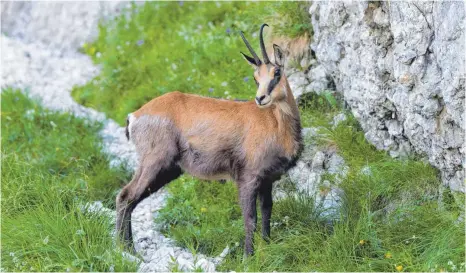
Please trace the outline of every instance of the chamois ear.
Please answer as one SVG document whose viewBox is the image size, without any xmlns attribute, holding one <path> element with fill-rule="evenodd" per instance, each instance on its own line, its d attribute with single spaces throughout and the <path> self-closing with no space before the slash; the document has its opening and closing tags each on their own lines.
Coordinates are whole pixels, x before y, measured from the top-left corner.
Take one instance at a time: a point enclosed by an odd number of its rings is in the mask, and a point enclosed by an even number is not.
<svg viewBox="0 0 466 273">
<path fill-rule="evenodd" d="M 285 56 L 282 50 L 278 45 L 274 44 L 273 44 L 275 60 L 275 64 L 281 67 L 283 67 L 285 62 Z"/>
<path fill-rule="evenodd" d="M 255 59 L 247 55 L 242 52 L 241 53 L 242 55 L 247 62 L 252 66 L 254 67 L 252 68 L 257 68 L 257 64 L 255 63 Z"/>
</svg>

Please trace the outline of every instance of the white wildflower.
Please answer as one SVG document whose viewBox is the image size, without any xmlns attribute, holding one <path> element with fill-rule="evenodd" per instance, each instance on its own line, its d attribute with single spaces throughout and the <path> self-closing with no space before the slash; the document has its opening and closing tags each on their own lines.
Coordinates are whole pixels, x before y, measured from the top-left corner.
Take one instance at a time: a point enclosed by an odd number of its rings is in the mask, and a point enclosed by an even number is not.
<svg viewBox="0 0 466 273">
<path fill-rule="evenodd" d="M 177 69 L 177 65 L 174 63 L 172 63 L 171 66 L 172 69 L 175 70 Z"/>
<path fill-rule="evenodd" d="M 99 52 L 97 52 L 96 55 L 97 58 L 100 58 L 102 54 Z"/>
<path fill-rule="evenodd" d="M 35 110 L 34 109 L 30 109 L 25 112 L 25 116 L 27 119 L 32 120 L 34 117 Z"/>
<path fill-rule="evenodd" d="M 222 82 L 221 85 L 222 86 L 224 87 L 228 85 L 228 83 L 226 82 Z"/>
<path fill-rule="evenodd" d="M 85 235 L 85 234 L 84 230 L 80 229 L 76 231 L 76 235 L 81 236 L 81 235 Z"/>
</svg>

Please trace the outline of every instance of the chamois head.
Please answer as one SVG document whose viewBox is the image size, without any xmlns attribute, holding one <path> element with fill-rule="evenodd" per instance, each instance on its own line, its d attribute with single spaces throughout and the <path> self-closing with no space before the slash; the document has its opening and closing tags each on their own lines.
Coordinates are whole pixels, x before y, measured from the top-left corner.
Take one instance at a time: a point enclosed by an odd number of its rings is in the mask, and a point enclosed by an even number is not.
<svg viewBox="0 0 466 273">
<path fill-rule="evenodd" d="M 273 47 L 274 49 L 275 63 L 271 63 L 268 57 L 263 40 L 263 28 L 268 24 L 263 24 L 260 29 L 260 45 L 263 57 L 263 61 L 258 57 L 247 40 L 244 36 L 243 32 L 239 31 L 243 40 L 253 57 L 248 56 L 242 52 L 241 53 L 248 63 L 254 67 L 254 79 L 258 87 L 255 100 L 256 104 L 261 108 L 265 108 L 269 107 L 275 103 L 285 100 L 287 95 L 286 91 L 285 82 L 286 80 L 284 76 L 284 55 L 282 50 L 278 45 L 274 44 Z"/>
</svg>

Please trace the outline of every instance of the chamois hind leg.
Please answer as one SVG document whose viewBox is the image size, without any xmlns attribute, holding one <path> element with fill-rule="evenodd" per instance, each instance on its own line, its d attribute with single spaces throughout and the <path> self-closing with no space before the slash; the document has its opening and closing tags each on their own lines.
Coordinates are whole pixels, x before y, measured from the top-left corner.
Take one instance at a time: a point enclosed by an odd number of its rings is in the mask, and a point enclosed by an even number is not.
<svg viewBox="0 0 466 273">
<path fill-rule="evenodd" d="M 258 190 L 257 182 L 254 178 L 252 181 L 242 181 L 239 185 L 239 196 L 241 205 L 245 228 L 245 243 L 244 247 L 246 256 L 253 255 L 254 251 L 253 241 L 257 223 L 257 215 L 256 202 Z"/>
<path fill-rule="evenodd" d="M 135 252 L 134 250 L 131 225 L 131 214 L 137 204 L 150 195 L 158 190 L 166 184 L 180 176 L 182 172 L 179 166 L 175 165 L 173 159 L 160 156 L 147 156 L 140 166 L 133 179 L 129 184 L 125 186 L 116 198 L 116 209 L 117 213 L 116 228 L 116 232 L 118 237 L 131 251 Z"/>
<path fill-rule="evenodd" d="M 270 222 L 272 211 L 273 202 L 272 199 L 272 182 L 270 181 L 264 181 L 261 185 L 259 189 L 259 198 L 261 207 L 262 221 L 262 236 L 265 241 L 269 242 L 270 238 Z"/>
<path fill-rule="evenodd" d="M 124 241 L 127 238 L 131 237 L 132 232 L 130 223 L 132 208 L 131 204 L 128 199 L 129 189 L 136 184 L 141 176 L 143 170 L 143 166 L 139 166 L 134 175 L 130 183 L 127 184 L 117 196 L 116 201 L 116 210 L 117 214 L 116 221 L 116 231 L 117 239 Z"/>
</svg>

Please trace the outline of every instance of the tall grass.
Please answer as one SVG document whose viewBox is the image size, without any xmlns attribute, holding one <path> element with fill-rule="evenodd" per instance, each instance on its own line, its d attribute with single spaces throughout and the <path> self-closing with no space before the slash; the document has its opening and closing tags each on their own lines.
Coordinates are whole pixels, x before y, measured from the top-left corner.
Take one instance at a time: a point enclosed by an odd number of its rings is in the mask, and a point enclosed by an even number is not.
<svg viewBox="0 0 466 273">
<path fill-rule="evenodd" d="M 108 215 L 86 211 L 83 207 L 87 202 L 100 200 L 109 205 L 113 204 L 115 194 L 127 177 L 127 172 L 123 169 L 110 169 L 108 158 L 101 151 L 101 141 L 98 134 L 101 125 L 68 115 L 47 111 L 37 103 L 18 91 L 2 90 L 2 125 L 1 219 L 1 246 L 2 268 L 7 271 L 131 271 L 136 269 L 136 264 L 122 257 L 122 252 L 115 246 L 111 233 L 114 227 Z"/>
</svg>

